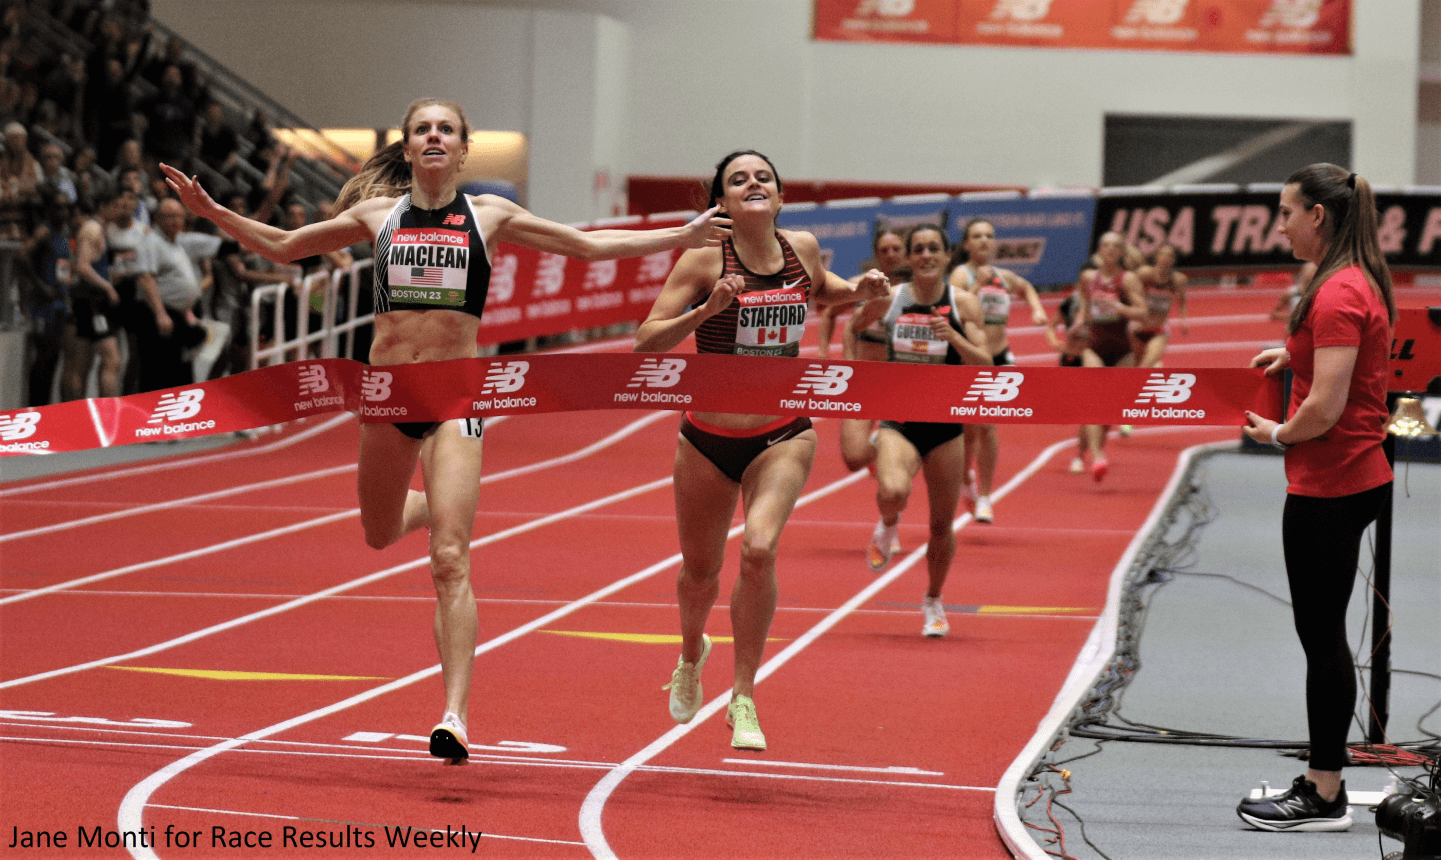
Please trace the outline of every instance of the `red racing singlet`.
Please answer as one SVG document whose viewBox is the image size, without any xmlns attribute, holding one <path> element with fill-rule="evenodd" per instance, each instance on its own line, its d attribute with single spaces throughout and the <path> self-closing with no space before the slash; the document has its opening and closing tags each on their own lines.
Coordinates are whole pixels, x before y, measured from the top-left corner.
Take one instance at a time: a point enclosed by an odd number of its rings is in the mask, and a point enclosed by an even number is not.
<svg viewBox="0 0 1441 860">
<path fill-rule="evenodd" d="M 780 272 L 763 276 L 746 268 L 737 255 L 732 240 L 728 239 L 722 244 L 723 262 L 722 277 L 734 274 L 742 276 L 745 286 L 728 307 L 701 323 L 695 332 L 697 352 L 717 354 L 798 356 L 800 341 L 804 333 L 809 295 L 812 288 L 811 277 L 788 242 L 777 232 L 784 259 Z M 704 302 L 709 295 L 696 298 L 696 304 Z"/>
</svg>

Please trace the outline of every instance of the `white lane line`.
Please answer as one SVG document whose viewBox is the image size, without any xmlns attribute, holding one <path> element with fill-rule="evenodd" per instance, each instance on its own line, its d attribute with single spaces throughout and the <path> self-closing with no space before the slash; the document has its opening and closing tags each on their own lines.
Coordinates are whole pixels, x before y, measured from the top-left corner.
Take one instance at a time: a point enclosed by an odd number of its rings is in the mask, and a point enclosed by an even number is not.
<svg viewBox="0 0 1441 860">
<path fill-rule="evenodd" d="M 117 816 L 121 829 L 131 826 L 138 830 L 142 825 L 144 808 L 153 792 L 180 773 L 228 750 L 235 749 L 255 740 L 261 740 L 406 687 L 440 673 L 440 663 L 412 674 L 313 711 L 193 753 L 170 764 L 133 786 L 122 801 Z M 476 657 L 495 649 L 680 563 L 681 555 L 677 553 L 665 559 L 481 644 L 473 651 Z M 859 481 L 868 475 L 863 469 L 799 499 L 795 507 L 800 507 Z M 158 860 L 157 855 L 147 849 L 131 848 L 130 853 L 138 860 Z M 728 539 L 741 534 L 744 527 L 741 523 L 728 532 Z M 654 483 L 662 485 L 673 481 L 672 477 Z"/>
<path fill-rule="evenodd" d="M 359 515 L 359 508 L 348 510 L 162 558 L 107 571 L 37 589 L 25 591 L 0 598 L 0 605 L 13 603 L 142 570 L 191 559 L 325 524 L 341 519 Z M 483 485 L 576 461 L 617 443 L 645 427 L 673 413 L 667 412 L 656 412 L 637 419 L 609 436 L 575 452 L 491 475 L 483 475 L 479 482 Z M 344 468 L 355 469 L 354 464 Z"/>
<path fill-rule="evenodd" d="M 808 769 L 876 773 L 898 774 L 922 776 L 943 776 L 944 772 L 929 771 L 913 767 L 899 766 L 880 767 L 868 766 L 856 766 L 749 759 L 724 758 L 721 762 L 729 764 L 742 764 L 756 766 L 788 767 L 802 769 Z"/>
<path fill-rule="evenodd" d="M 223 452 L 195 457 L 163 460 L 138 466 L 0 489 L 0 497 L 92 483 L 117 478 L 206 464 L 222 460 L 273 452 L 301 442 L 327 431 L 354 418 L 349 412 L 331 417 L 316 426 L 305 429 L 283 439 L 241 450 L 228 450 Z"/>
<path fill-rule="evenodd" d="M 647 765 L 637 768 L 638 772 L 734 778 L 781 780 L 814 783 L 926 788 L 954 791 L 994 792 L 993 787 L 904 780 L 869 779 L 741 770 Z M 438 764 L 426 750 L 359 750 L 351 752 L 262 749 L 248 745 L 235 747 L 232 751 L 239 754 L 261 756 L 280 756 Z M 527 758 L 483 754 L 470 756 L 467 766 L 486 765 L 546 769 L 608 771 L 618 766 L 613 762 Z M 202 751 L 206 748 L 179 744 L 152 744 L 133 742 L 35 738 L 31 737 L 0 737 L 0 741 L 59 745 L 74 744 L 91 747 L 126 749 L 194 750 Z M 161 804 L 145 803 L 146 808 L 165 807 Z M 256 741 L 253 743 L 278 743 L 274 741 Z"/>
<path fill-rule="evenodd" d="M 428 555 L 266 609 L 213 625 L 173 639 L 133 651 L 6 681 L 0 683 L 0 690 L 154 654 L 321 600 L 330 596 L 376 582 L 407 570 L 429 564 Z M 473 540 L 468 546 L 472 550 L 564 520 L 584 511 L 634 497 L 669 485 L 673 479 L 668 477 L 634 487 L 578 506 Z"/>
<path fill-rule="evenodd" d="M 580 810 L 579 825 L 583 837 L 593 856 L 599 860 L 619 860 L 604 837 L 602 814 L 607 800 L 625 778 L 685 736 L 730 703 L 730 690 L 703 706 L 690 723 L 678 725 L 610 771 L 588 794 Z M 925 557 L 926 546 L 922 545 L 868 585 L 760 667 L 755 679 L 758 684 Z M 992 494 L 998 501 L 1026 481 L 1058 452 L 1076 444 L 1073 438 L 1050 445 L 1029 464 Z M 952 530 L 958 530 L 972 520 L 971 513 L 964 513 L 953 521 Z"/>
<path fill-rule="evenodd" d="M 124 518 L 198 504 L 202 502 L 314 480 L 354 471 L 357 467 L 353 464 L 343 465 L 280 478 L 235 486 L 225 489 L 171 500 L 143 505 L 10 533 L 0 534 L 0 543 L 13 540 L 47 534 Z"/>
</svg>

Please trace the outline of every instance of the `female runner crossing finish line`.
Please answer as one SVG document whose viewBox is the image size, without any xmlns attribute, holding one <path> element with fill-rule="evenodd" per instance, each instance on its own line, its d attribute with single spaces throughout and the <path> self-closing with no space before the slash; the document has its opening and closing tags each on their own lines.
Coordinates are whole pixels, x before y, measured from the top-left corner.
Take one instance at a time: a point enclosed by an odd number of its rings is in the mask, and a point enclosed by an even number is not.
<svg viewBox="0 0 1441 860">
<path fill-rule="evenodd" d="M 780 534 L 811 471 L 817 439 L 809 418 L 688 411 L 682 420 L 674 464 L 676 515 L 683 561 L 676 579 L 683 648 L 670 683 L 669 713 L 677 723 L 689 723 L 704 704 L 700 677 L 712 646 L 704 625 L 719 594 L 719 576 L 731 521 L 739 496 L 746 516 L 739 575 L 730 601 L 735 653 L 733 697 L 725 719 L 733 727 L 732 747 L 758 751 L 767 749 L 753 700 L 755 679 L 777 603 L 775 563 Z M 782 183 L 769 159 L 754 150 L 732 152 L 718 163 L 710 191 L 710 206 L 718 206 L 735 223 L 735 236 L 720 244 L 683 253 L 636 337 L 635 352 L 665 352 L 695 332 L 697 352 L 760 356 L 798 356 L 807 303 L 855 302 L 887 293 L 886 275 L 873 269 L 855 285 L 824 269 L 817 240 L 809 232 L 780 230 L 774 221 L 782 206 Z"/>
<path fill-rule="evenodd" d="M 195 179 L 162 164 L 168 182 L 191 211 L 212 221 L 244 247 L 280 264 L 368 241 L 375 243 L 375 330 L 369 364 L 380 366 L 476 357 L 476 337 L 489 285 L 489 248 L 496 242 L 509 242 L 536 250 L 590 260 L 639 256 L 672 249 L 717 246 L 729 233 L 729 222 L 709 210 L 684 226 L 647 231 L 605 230 L 585 232 L 538 217 L 499 195 L 458 195 L 455 178 L 467 155 L 470 127 L 459 105 L 425 97 L 410 103 L 402 123 L 402 138 L 374 154 L 340 192 L 336 217 L 289 231 L 248 219 L 215 203 Z M 470 578 L 469 545 L 478 504 L 482 443 L 479 419 L 406 424 L 362 423 L 358 462 L 358 490 L 361 519 L 367 544 L 380 550 L 417 528 L 428 527 L 432 578 L 438 597 L 434 625 L 445 690 L 444 716 L 430 734 L 430 753 L 456 764 L 468 757 L 466 718 L 478 619 Z M 419 460 L 426 492 L 408 489 Z"/>
</svg>

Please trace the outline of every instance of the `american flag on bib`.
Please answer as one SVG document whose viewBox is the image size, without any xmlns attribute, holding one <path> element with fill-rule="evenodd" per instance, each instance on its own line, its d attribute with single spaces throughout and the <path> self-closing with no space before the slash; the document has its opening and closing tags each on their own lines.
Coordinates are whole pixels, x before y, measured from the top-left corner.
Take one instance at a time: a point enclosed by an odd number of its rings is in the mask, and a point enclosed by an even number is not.
<svg viewBox="0 0 1441 860">
<path fill-rule="evenodd" d="M 442 287 L 443 279 L 443 269 L 435 267 L 412 267 L 410 271 L 410 286 Z"/>
</svg>

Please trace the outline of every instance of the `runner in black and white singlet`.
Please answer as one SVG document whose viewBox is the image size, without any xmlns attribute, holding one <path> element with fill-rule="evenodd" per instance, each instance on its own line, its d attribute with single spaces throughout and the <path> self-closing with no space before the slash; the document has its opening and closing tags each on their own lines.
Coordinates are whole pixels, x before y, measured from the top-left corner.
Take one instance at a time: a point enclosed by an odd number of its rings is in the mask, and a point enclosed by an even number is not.
<svg viewBox="0 0 1441 860">
<path fill-rule="evenodd" d="M 1179 311 L 1179 321 L 1183 335 L 1188 333 L 1186 288 L 1188 276 L 1174 269 L 1178 251 L 1171 244 L 1163 244 L 1152 252 L 1149 264 L 1142 267 L 1136 273 L 1143 285 L 1145 296 L 1146 318 L 1132 325 L 1132 334 L 1135 341 L 1139 367 L 1160 367 L 1170 337 L 1169 317 L 1173 306 Z"/>
<path fill-rule="evenodd" d="M 744 498 L 745 530 L 739 575 L 729 601 L 735 658 L 733 696 L 726 716 L 735 749 L 762 750 L 767 746 L 755 709 L 754 685 L 777 600 L 775 561 L 780 534 L 810 471 L 816 450 L 816 434 L 806 417 L 695 412 L 683 416 L 674 463 L 674 490 L 682 563 L 677 579 L 682 647 L 670 684 L 669 712 L 675 722 L 688 723 L 704 703 L 700 678 L 712 644 L 703 631 L 719 592 L 726 537 L 738 499 Z M 888 282 L 878 270 L 854 285 L 823 269 L 816 237 L 807 232 L 778 230 L 774 221 L 781 207 L 781 181 L 769 159 L 748 149 L 729 154 L 717 164 L 709 200 L 733 221 L 733 238 L 719 247 L 688 251 L 678 260 L 653 308 L 636 333 L 636 352 L 666 352 L 695 332 L 697 351 L 757 356 L 798 356 L 808 298 L 822 304 L 863 300 L 883 293 Z"/>
<path fill-rule="evenodd" d="M 1135 273 L 1124 268 L 1122 263 L 1126 251 L 1124 239 L 1118 232 L 1107 232 L 1101 236 L 1096 254 L 1100 266 L 1078 284 L 1078 292 L 1081 302 L 1081 316 L 1088 326 L 1089 345 L 1082 355 L 1085 367 L 1135 367 L 1136 361 L 1128 328 L 1131 322 L 1144 319 L 1146 312 L 1142 283 Z M 1110 465 L 1103 451 L 1110 425 L 1086 425 L 1092 476 L 1099 483 L 1107 473 Z"/>
<path fill-rule="evenodd" d="M 952 423 L 882 421 L 876 437 L 877 504 L 881 515 L 867 549 L 867 564 L 878 572 L 891 560 L 898 520 L 908 502 L 915 476 L 923 471 L 929 499 L 928 587 L 922 605 L 925 636 L 943 636 L 949 630 L 940 596 L 955 553 L 955 535 L 950 527 L 959 503 L 964 461 L 963 426 Z M 888 361 L 907 363 L 991 365 L 991 355 L 986 350 L 980 305 L 975 297 L 946 283 L 945 275 L 949 262 L 949 243 L 942 227 L 922 224 L 912 229 L 906 239 L 912 280 L 897 287 L 881 321 L 888 336 Z M 855 324 L 868 326 L 874 313 L 869 304 Z"/>
<path fill-rule="evenodd" d="M 1033 325 L 1047 325 L 1047 315 L 1033 286 L 1024 278 L 993 263 L 996 241 L 994 224 L 983 218 L 973 218 L 963 227 L 961 248 L 965 258 L 951 271 L 949 282 L 977 296 L 983 313 L 986 345 L 995 366 L 1015 366 L 1015 359 L 1010 349 L 1007 332 L 1013 297 L 1021 297 L 1030 308 Z M 966 470 L 962 496 L 970 502 L 976 522 L 991 523 L 995 517 L 990 499 L 998 457 L 998 436 L 995 426 L 990 424 L 967 423 L 965 430 Z"/>
<path fill-rule="evenodd" d="M 457 193 L 456 176 L 467 155 L 470 127 L 458 104 L 422 98 L 410 104 L 401 126 L 402 139 L 378 151 L 342 189 L 335 218 L 286 230 L 248 219 L 215 203 L 194 178 L 162 164 L 168 181 L 191 211 L 211 220 L 244 247 L 278 263 L 341 250 L 358 242 L 376 242 L 376 315 L 369 364 L 378 366 L 472 358 L 489 280 L 488 246 L 502 240 L 544 252 L 595 259 L 609 259 L 718 244 L 730 232 L 710 211 L 682 227 L 643 231 L 615 230 L 582 231 L 534 216 L 514 202 L 492 195 L 469 196 Z M 479 418 L 402 425 L 362 422 L 357 479 L 362 524 L 368 545 L 382 549 L 421 526 L 429 529 L 432 579 L 438 596 L 433 632 L 441 660 L 445 697 L 443 717 L 430 733 L 430 754 L 454 762 L 467 758 L 466 717 L 478 622 L 470 575 L 470 541 L 478 502 L 482 444 Z M 418 461 L 424 474 L 426 493 L 409 490 Z"/>
</svg>

